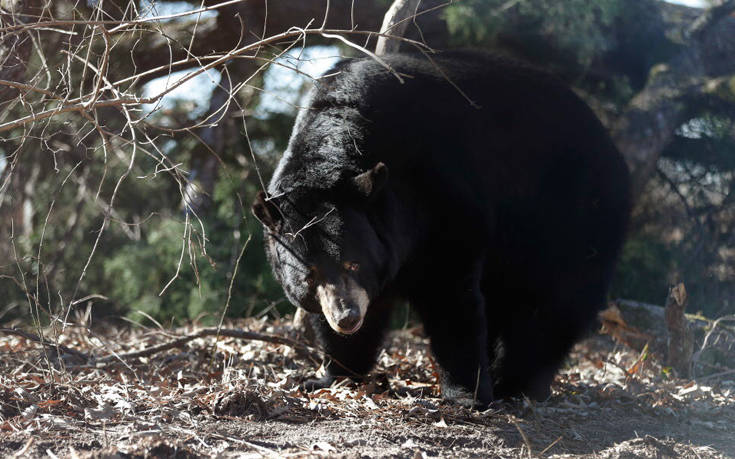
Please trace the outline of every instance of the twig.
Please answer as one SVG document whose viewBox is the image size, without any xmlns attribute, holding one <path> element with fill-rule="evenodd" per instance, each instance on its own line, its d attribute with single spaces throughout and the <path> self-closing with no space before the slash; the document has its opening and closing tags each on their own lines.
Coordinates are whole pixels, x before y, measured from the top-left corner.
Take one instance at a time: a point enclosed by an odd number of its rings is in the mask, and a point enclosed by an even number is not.
<svg viewBox="0 0 735 459">
<path fill-rule="evenodd" d="M 409 21 L 413 21 L 414 23 L 417 18 L 424 15 L 449 6 L 457 0 L 450 0 L 448 1 L 423 10 L 419 12 L 417 10 L 420 5 L 419 3 L 413 14 L 399 21 L 392 25 L 389 29 L 385 31 L 381 30 L 381 33 L 387 34 L 391 32 L 393 28 L 399 26 L 403 23 Z M 397 36 L 392 38 L 398 38 Z"/>
<path fill-rule="evenodd" d="M 476 382 L 473 394 L 473 407 L 477 405 L 478 394 L 480 382 L 481 369 L 481 365 L 478 365 L 476 380 Z"/>
<path fill-rule="evenodd" d="M 520 426 L 520 425 L 516 420 L 512 420 L 512 422 L 517 429 L 521 436 L 528 450 L 528 455 L 529 457 L 533 457 L 533 453 L 531 445 L 529 440 L 527 436 Z"/>
<path fill-rule="evenodd" d="M 695 352 L 691 358 L 692 376 L 696 378 L 696 367 L 703 352 L 708 346 L 711 338 L 714 333 L 718 328 L 722 322 L 731 321 L 735 321 L 735 314 L 733 315 L 727 315 L 719 318 L 713 322 L 709 330 L 705 336 L 701 345 L 699 349 Z M 713 377 L 713 375 L 709 375 L 701 379 L 707 379 Z M 724 372 L 726 374 L 730 372 L 729 370 Z"/>
<path fill-rule="evenodd" d="M 0 124 L 0 133 L 29 123 L 46 119 L 65 113 L 80 111 L 89 111 L 95 108 L 108 107 L 119 107 L 134 106 L 153 103 L 161 99 L 172 91 L 195 77 L 236 57 L 240 57 L 247 52 L 267 44 L 274 43 L 297 36 L 316 34 L 322 35 L 326 38 L 334 38 L 355 49 L 371 57 L 387 69 L 403 84 L 403 78 L 382 59 L 367 49 L 347 39 L 339 34 L 376 34 L 376 32 L 340 30 L 296 29 L 284 32 L 245 46 L 221 56 L 182 77 L 173 84 L 154 96 L 145 98 L 133 97 L 119 97 L 114 99 L 98 100 L 91 104 L 80 102 L 62 104 L 58 107 L 41 112 L 32 114 L 15 120 Z M 410 43 L 422 50 L 426 50 L 427 46 L 415 40 L 390 36 L 392 38 Z M 91 68 L 96 72 L 100 72 L 91 64 L 87 62 L 87 67 Z M 113 86 L 111 82 L 101 89 L 107 89 Z M 75 59 L 84 60 L 78 56 L 72 55 Z M 377 34 L 382 37 L 386 34 Z"/>
<path fill-rule="evenodd" d="M 57 343 L 54 343 L 45 338 L 35 334 L 26 332 L 17 328 L 0 328 L 0 333 L 4 333 L 4 334 L 20 336 L 32 341 L 42 344 L 42 345 L 51 349 L 60 351 L 64 353 L 73 355 L 85 361 L 89 361 L 89 356 L 85 353 L 76 350 Z"/>
<path fill-rule="evenodd" d="M 154 346 L 138 351 L 123 353 L 116 353 L 99 358 L 90 355 L 62 345 L 48 341 L 47 338 L 32 334 L 16 328 L 0 328 L 0 333 L 11 334 L 24 337 L 28 339 L 54 349 L 58 348 L 61 351 L 75 356 L 86 362 L 94 363 L 96 368 L 104 367 L 108 364 L 119 362 L 124 363 L 128 360 L 150 356 L 171 349 L 180 347 L 193 340 L 209 336 L 226 337 L 251 341 L 259 341 L 288 346 L 292 348 L 306 351 L 315 352 L 330 359 L 334 363 L 355 376 L 359 376 L 358 374 L 323 350 L 291 338 L 235 329 L 211 327 L 202 329 L 194 333 L 182 336 L 169 342 Z"/>
<path fill-rule="evenodd" d="M 372 58 L 381 65 L 385 68 L 397 78 L 400 83 L 404 83 L 404 80 L 397 71 L 394 70 L 390 65 L 377 55 L 366 48 L 348 40 L 339 34 L 329 33 L 320 34 L 326 38 L 333 38 L 341 41 L 346 45 L 356 49 Z"/>
<path fill-rule="evenodd" d="M 162 351 L 179 347 L 188 342 L 198 338 L 209 336 L 224 336 L 239 339 L 246 340 L 267 342 L 275 344 L 285 345 L 293 348 L 308 351 L 314 351 L 329 359 L 343 369 L 355 376 L 361 376 L 323 350 L 293 339 L 276 335 L 270 335 L 241 330 L 231 329 L 205 328 L 195 333 L 187 335 L 170 342 L 148 348 L 143 350 L 111 356 L 107 356 L 97 360 L 100 363 L 111 363 L 117 360 L 124 361 L 124 360 L 149 356 Z"/>
<path fill-rule="evenodd" d="M 41 93 L 55 99 L 62 99 L 51 91 L 45 89 L 22 83 L 14 81 L 0 80 L 0 85 L 8 86 L 29 91 L 33 91 Z"/>
<path fill-rule="evenodd" d="M 159 293 L 158 296 L 162 296 L 168 288 L 178 277 L 182 264 L 186 247 L 186 242 L 190 237 L 190 233 L 189 212 L 185 213 L 184 233 L 182 236 L 182 245 L 179 260 L 177 264 L 176 271 L 172 277 L 165 285 Z"/>
<path fill-rule="evenodd" d="M 700 382 L 711 379 L 719 377 L 726 376 L 731 374 L 735 374 L 735 369 L 731 369 L 717 373 L 711 374 L 703 377 L 697 378 L 697 381 Z"/>
<path fill-rule="evenodd" d="M 468 96 L 449 76 L 435 61 L 429 54 L 427 51 L 422 48 L 418 48 L 419 50 L 434 67 L 437 71 L 451 86 L 455 88 L 460 95 L 475 109 L 480 109 L 481 107 Z"/>
<path fill-rule="evenodd" d="M 563 436 L 560 436 L 550 444 L 539 453 L 538 456 L 542 456 L 548 451 L 561 440 L 562 440 Z"/>
<path fill-rule="evenodd" d="M 107 81 L 106 76 L 108 69 L 110 53 L 111 53 L 110 40 L 110 33 L 101 25 L 103 40 L 104 40 L 105 48 L 103 56 L 103 60 L 98 73 L 95 88 L 93 92 L 92 98 L 87 105 L 92 106 L 99 98 L 102 92 L 102 85 L 103 81 Z M 86 70 L 87 66 L 85 64 L 84 69 Z M 92 42 L 90 39 L 90 47 Z"/>
<path fill-rule="evenodd" d="M 223 7 L 238 3 L 241 3 L 247 0 L 230 0 L 218 4 L 197 9 L 180 12 L 167 15 L 154 16 L 129 20 L 54 20 L 40 21 L 33 23 L 24 23 L 0 28 L 0 34 L 12 32 L 27 29 L 43 29 L 52 30 L 51 27 L 68 26 L 94 26 L 117 25 L 110 32 L 115 33 L 127 26 L 131 26 L 158 22 L 201 13 L 216 10 Z M 53 30 L 54 32 L 68 33 L 67 31 Z"/>
<path fill-rule="evenodd" d="M 157 353 L 167 350 L 180 347 L 192 340 L 209 336 L 223 336 L 246 340 L 267 342 L 275 344 L 287 345 L 291 347 L 307 350 L 311 349 L 308 345 L 289 338 L 276 335 L 270 335 L 242 330 L 230 329 L 219 329 L 215 327 L 202 329 L 197 332 L 183 336 L 167 343 L 154 346 L 138 351 L 119 354 L 116 356 L 107 356 L 96 360 L 100 363 L 106 363 L 118 360 L 125 360 L 151 356 Z"/>
<path fill-rule="evenodd" d="M 218 325 L 217 330 L 222 330 L 223 323 L 226 315 L 229 308 L 232 295 L 232 290 L 239 266 L 241 260 L 252 238 L 252 234 L 249 234 L 247 239 L 243 245 L 235 263 L 233 271 L 228 289 L 226 302 L 222 311 Z M 220 334 L 218 333 L 215 340 L 212 351 L 212 361 L 214 358 L 219 340 Z"/>
<path fill-rule="evenodd" d="M 98 294 L 91 294 L 77 300 L 73 300 L 71 303 L 72 306 L 93 299 L 100 299 L 106 301 L 109 299 L 105 296 Z"/>
</svg>

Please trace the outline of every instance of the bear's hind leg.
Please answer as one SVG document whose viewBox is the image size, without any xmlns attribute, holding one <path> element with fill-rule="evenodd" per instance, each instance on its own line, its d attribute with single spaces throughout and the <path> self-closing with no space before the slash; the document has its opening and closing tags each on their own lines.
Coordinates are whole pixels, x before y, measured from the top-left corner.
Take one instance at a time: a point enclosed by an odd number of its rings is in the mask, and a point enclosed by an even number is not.
<svg viewBox="0 0 735 459">
<path fill-rule="evenodd" d="M 577 334 L 568 330 L 558 329 L 569 325 L 535 318 L 515 321 L 514 325 L 504 332 L 502 338 L 502 353 L 495 367 L 494 375 L 496 379 L 496 397 L 501 398 L 523 395 L 535 400 L 544 400 L 550 396 L 550 386 L 558 368 L 577 338 Z"/>
<path fill-rule="evenodd" d="M 604 289 L 589 289 L 586 294 L 579 292 L 559 298 L 548 298 L 545 302 L 530 308 L 516 308 L 521 314 L 510 315 L 501 337 L 503 351 L 498 363 L 494 365 L 496 380 L 496 397 L 503 398 L 522 394 L 536 400 L 543 400 L 551 396 L 550 386 L 557 371 L 573 346 L 593 325 L 597 312 L 604 303 Z"/>
<path fill-rule="evenodd" d="M 493 401 L 493 384 L 489 369 L 485 301 L 479 287 L 480 267 L 475 265 L 474 270 L 449 282 L 445 279 L 424 282 L 433 288 L 425 288 L 422 293 L 411 298 L 411 302 L 421 316 L 426 332 L 430 339 L 432 352 L 441 368 L 442 397 L 462 402 L 473 401 L 483 407 Z"/>
</svg>

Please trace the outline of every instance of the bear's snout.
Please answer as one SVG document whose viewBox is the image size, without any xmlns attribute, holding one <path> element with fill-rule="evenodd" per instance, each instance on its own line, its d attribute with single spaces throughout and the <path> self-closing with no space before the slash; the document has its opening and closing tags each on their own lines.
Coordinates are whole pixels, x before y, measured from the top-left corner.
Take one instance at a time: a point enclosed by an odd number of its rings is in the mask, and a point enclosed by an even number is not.
<svg viewBox="0 0 735 459">
<path fill-rule="evenodd" d="M 317 286 L 316 295 L 324 315 L 331 328 L 338 333 L 348 335 L 357 332 L 362 325 L 369 303 L 369 299 L 366 291 L 356 283 L 352 278 L 342 278 L 336 283 L 327 283 Z"/>
<path fill-rule="evenodd" d="M 358 326 L 361 325 L 362 318 L 360 314 L 359 309 L 345 305 L 346 308 L 334 315 L 337 322 L 337 324 L 341 330 L 355 330 L 356 332 Z"/>
</svg>

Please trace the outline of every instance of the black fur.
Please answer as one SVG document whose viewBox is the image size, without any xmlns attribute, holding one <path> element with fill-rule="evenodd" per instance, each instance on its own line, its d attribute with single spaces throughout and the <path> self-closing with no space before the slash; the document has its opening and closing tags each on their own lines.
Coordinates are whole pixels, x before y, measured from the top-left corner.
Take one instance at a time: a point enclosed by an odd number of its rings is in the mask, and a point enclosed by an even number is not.
<svg viewBox="0 0 735 459">
<path fill-rule="evenodd" d="M 405 78 L 404 85 L 381 65 L 370 59 L 344 60 L 314 87 L 308 108 L 299 113 L 290 142 L 268 189 L 270 199 L 254 205 L 255 214 L 278 223 L 267 224 L 267 251 L 275 273 L 293 303 L 314 312 L 321 310 L 314 297 L 315 286 L 327 279 L 350 277 L 366 291 L 371 301 L 363 326 L 353 336 L 335 334 L 319 314 L 312 318 L 320 344 L 345 367 L 329 363 L 327 377 L 310 385 L 327 385 L 334 377 L 364 375 L 373 366 L 395 298 L 407 298 L 422 318 L 435 356 L 443 370 L 444 389 L 448 395 L 458 388 L 476 396 L 481 404 L 521 393 L 537 398 L 546 398 L 553 375 L 574 342 L 594 323 L 596 314 L 603 306 L 629 213 L 629 183 L 626 165 L 595 115 L 570 89 L 549 75 L 514 61 L 478 52 L 452 52 L 434 58 L 434 63 L 421 56 L 389 56 L 384 59 Z M 371 175 L 356 176 L 376 169 L 379 162 L 386 166 Z M 378 176 L 380 184 L 363 181 Z"/>
</svg>

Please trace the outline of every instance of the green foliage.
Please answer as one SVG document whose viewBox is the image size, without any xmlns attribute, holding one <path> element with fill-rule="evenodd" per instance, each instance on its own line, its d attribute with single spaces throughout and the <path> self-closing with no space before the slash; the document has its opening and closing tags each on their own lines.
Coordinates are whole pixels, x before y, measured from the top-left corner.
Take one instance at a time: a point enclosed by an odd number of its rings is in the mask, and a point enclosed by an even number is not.
<svg viewBox="0 0 735 459">
<path fill-rule="evenodd" d="M 224 311 L 232 276 L 237 265 L 237 272 L 232 288 L 227 317 L 241 317 L 258 312 L 276 302 L 283 296 L 280 288 L 271 277 L 262 247 L 263 243 L 261 226 L 246 210 L 259 186 L 247 181 L 243 184 L 223 173 L 214 190 L 212 208 L 202 220 L 206 233 L 202 232 L 198 222 L 193 219 L 187 224 L 183 214 L 151 222 L 143 240 L 125 244 L 104 259 L 104 272 L 110 299 L 119 305 L 118 309 L 138 320 L 142 319 L 136 312 L 141 311 L 157 319 L 166 321 L 198 318 L 202 323 L 213 324 Z M 158 294 L 175 275 L 176 277 L 163 294 Z M 238 266 L 238 257 L 245 244 L 245 250 Z M 289 306 L 281 304 L 282 312 L 289 310 Z M 180 272 L 175 273 L 181 260 Z M 184 253 L 181 248 L 185 240 Z"/>
<path fill-rule="evenodd" d="M 607 50 L 611 45 L 603 27 L 611 26 L 623 10 L 619 0 L 601 0 L 593 3 L 586 0 L 527 0 L 523 1 L 491 0 L 468 0 L 448 7 L 445 16 L 450 32 L 458 43 L 485 46 L 492 45 L 500 35 L 508 31 L 508 27 L 513 27 L 517 34 L 520 30 L 527 41 L 536 47 L 536 51 L 540 56 L 554 49 L 586 65 L 593 56 Z M 514 20 L 507 20 L 511 15 Z"/>
<path fill-rule="evenodd" d="M 619 0 L 604 0 L 593 2 L 582 0 L 469 0 L 456 3 L 447 8 L 444 15 L 455 46 L 479 46 L 502 51 L 525 59 L 537 66 L 546 68 L 561 76 L 595 98 L 618 104 L 625 104 L 636 91 L 644 86 L 650 70 L 655 64 L 668 61 L 680 48 L 667 33 L 670 27 L 661 15 L 656 2 L 623 2 Z"/>
<path fill-rule="evenodd" d="M 120 305 L 122 310 L 141 311 L 159 319 L 174 317 L 182 318 L 189 317 L 189 310 L 198 308 L 200 304 L 190 302 L 189 292 L 197 287 L 191 283 L 193 275 L 187 264 L 183 265 L 184 271 L 178 276 L 176 287 L 163 296 L 157 295 L 174 274 L 182 245 L 182 236 L 184 232 L 184 224 L 173 220 L 163 220 L 151 230 L 143 240 L 122 246 L 103 261 L 105 277 L 110 280 L 108 295 L 111 300 Z M 205 298 L 208 292 L 206 284 L 203 289 Z"/>
</svg>

